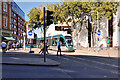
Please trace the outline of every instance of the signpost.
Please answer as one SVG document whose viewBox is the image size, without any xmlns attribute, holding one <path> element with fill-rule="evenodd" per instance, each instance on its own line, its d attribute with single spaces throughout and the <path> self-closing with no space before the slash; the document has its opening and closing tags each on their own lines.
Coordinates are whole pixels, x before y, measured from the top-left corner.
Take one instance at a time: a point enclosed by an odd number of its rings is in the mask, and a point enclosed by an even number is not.
<svg viewBox="0 0 120 80">
<path fill-rule="evenodd" d="M 28 37 L 30 40 L 30 52 L 28 53 L 33 53 L 33 51 L 31 51 L 32 43 L 32 39 L 34 39 L 34 34 L 32 30 L 29 30 L 28 33 Z"/>
<path fill-rule="evenodd" d="M 102 35 L 101 34 L 101 31 L 99 29 L 97 32 L 98 36 Z"/>
<path fill-rule="evenodd" d="M 26 33 L 23 33 L 24 39 L 24 51 L 25 49 L 25 37 Z"/>
<path fill-rule="evenodd" d="M 99 36 L 101 35 L 101 31 L 99 30 L 97 31 L 98 39 L 98 44 L 99 42 Z M 97 53 L 99 50 L 99 43 L 98 46 L 98 50 Z"/>
</svg>

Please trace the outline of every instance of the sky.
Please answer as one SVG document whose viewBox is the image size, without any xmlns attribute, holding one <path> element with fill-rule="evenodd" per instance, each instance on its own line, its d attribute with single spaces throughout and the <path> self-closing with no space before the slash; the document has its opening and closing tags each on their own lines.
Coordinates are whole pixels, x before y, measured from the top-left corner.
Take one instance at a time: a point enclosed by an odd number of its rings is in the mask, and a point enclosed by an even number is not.
<svg viewBox="0 0 120 80">
<path fill-rule="evenodd" d="M 30 1 L 32 2 L 25 2 L 21 1 L 23 2 L 17 1 L 15 1 L 20 8 L 22 9 L 25 14 L 25 21 L 28 21 L 29 19 L 27 16 L 27 15 L 32 8 L 34 7 L 38 8 L 40 4 L 45 4 L 50 2 L 48 1 L 49 2 L 44 2 L 40 1 L 42 2 L 36 2 L 38 1 L 34 2 Z M 37 34 L 38 38 L 42 37 L 41 36 L 40 32 L 41 30 L 42 29 L 38 28 L 37 29 L 33 31 Z M 55 3 L 57 2 L 53 2 L 55 1 L 53 0 L 54 1 L 50 3 Z"/>
</svg>

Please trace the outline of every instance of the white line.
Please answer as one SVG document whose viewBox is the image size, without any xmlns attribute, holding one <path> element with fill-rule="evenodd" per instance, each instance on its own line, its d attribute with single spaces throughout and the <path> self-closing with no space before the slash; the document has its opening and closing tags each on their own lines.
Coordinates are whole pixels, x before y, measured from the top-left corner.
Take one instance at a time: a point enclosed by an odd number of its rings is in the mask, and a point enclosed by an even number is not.
<svg viewBox="0 0 120 80">
<path fill-rule="evenodd" d="M 72 56 L 72 58 L 73 58 L 86 61 L 90 62 L 97 63 L 110 66 L 117 67 L 118 69 L 119 66 L 106 63 L 104 63 L 96 61 L 88 60 L 81 58 L 77 58 Z M 68 57 L 68 56 L 67 55 L 67 57 Z M 70 56 L 69 55 L 69 57 L 70 57 Z"/>
<path fill-rule="evenodd" d="M 115 74 L 120 74 L 118 71 L 112 71 L 98 67 L 94 66 L 96 68 L 104 71 L 108 71 Z M 92 66 L 84 63 L 80 63 L 83 64 L 87 66 L 90 67 L 94 68 Z M 73 60 L 75 62 L 79 63 L 81 62 Z M 65 59 L 67 58 L 62 58 Z M 69 60 L 71 60 L 70 58 Z M 83 58 L 82 60 L 84 60 Z M 69 55 L 69 57 L 70 57 L 70 56 Z"/>
<path fill-rule="evenodd" d="M 16 59 L 21 59 L 19 58 L 11 57 L 9 58 Z"/>
</svg>

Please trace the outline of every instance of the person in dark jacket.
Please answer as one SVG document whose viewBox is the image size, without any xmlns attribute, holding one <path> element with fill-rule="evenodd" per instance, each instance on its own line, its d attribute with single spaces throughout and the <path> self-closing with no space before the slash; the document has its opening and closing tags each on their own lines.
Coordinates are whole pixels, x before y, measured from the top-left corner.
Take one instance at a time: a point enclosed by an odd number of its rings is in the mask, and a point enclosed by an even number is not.
<svg viewBox="0 0 120 80">
<path fill-rule="evenodd" d="M 62 55 L 61 52 L 61 41 L 59 39 L 58 44 L 58 48 L 57 55 L 58 57 L 58 53 L 59 51 L 61 56 Z"/>
</svg>

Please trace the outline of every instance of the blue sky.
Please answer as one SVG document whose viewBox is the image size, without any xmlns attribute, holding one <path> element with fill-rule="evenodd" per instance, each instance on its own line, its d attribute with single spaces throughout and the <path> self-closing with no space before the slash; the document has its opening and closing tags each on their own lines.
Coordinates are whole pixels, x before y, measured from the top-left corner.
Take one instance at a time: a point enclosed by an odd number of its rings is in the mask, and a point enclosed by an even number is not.
<svg viewBox="0 0 120 80">
<path fill-rule="evenodd" d="M 17 1 L 15 1 L 21 9 L 22 9 L 25 14 L 25 20 L 28 21 L 29 19 L 27 16 L 27 15 L 29 12 L 33 7 L 37 7 L 38 8 L 40 4 L 45 4 L 50 2 L 16 2 Z M 35 31 L 35 32 L 38 36 L 38 38 L 41 37 L 40 31 L 42 30 L 37 28 Z M 55 2 L 51 2 L 52 3 L 57 3 Z"/>
<path fill-rule="evenodd" d="M 33 7 L 37 7 L 38 8 L 40 4 L 45 4 L 42 2 L 43 3 L 37 2 L 16 2 L 23 11 L 25 14 L 25 20 L 28 21 L 29 19 L 27 16 L 27 15 L 29 12 Z"/>
</svg>

